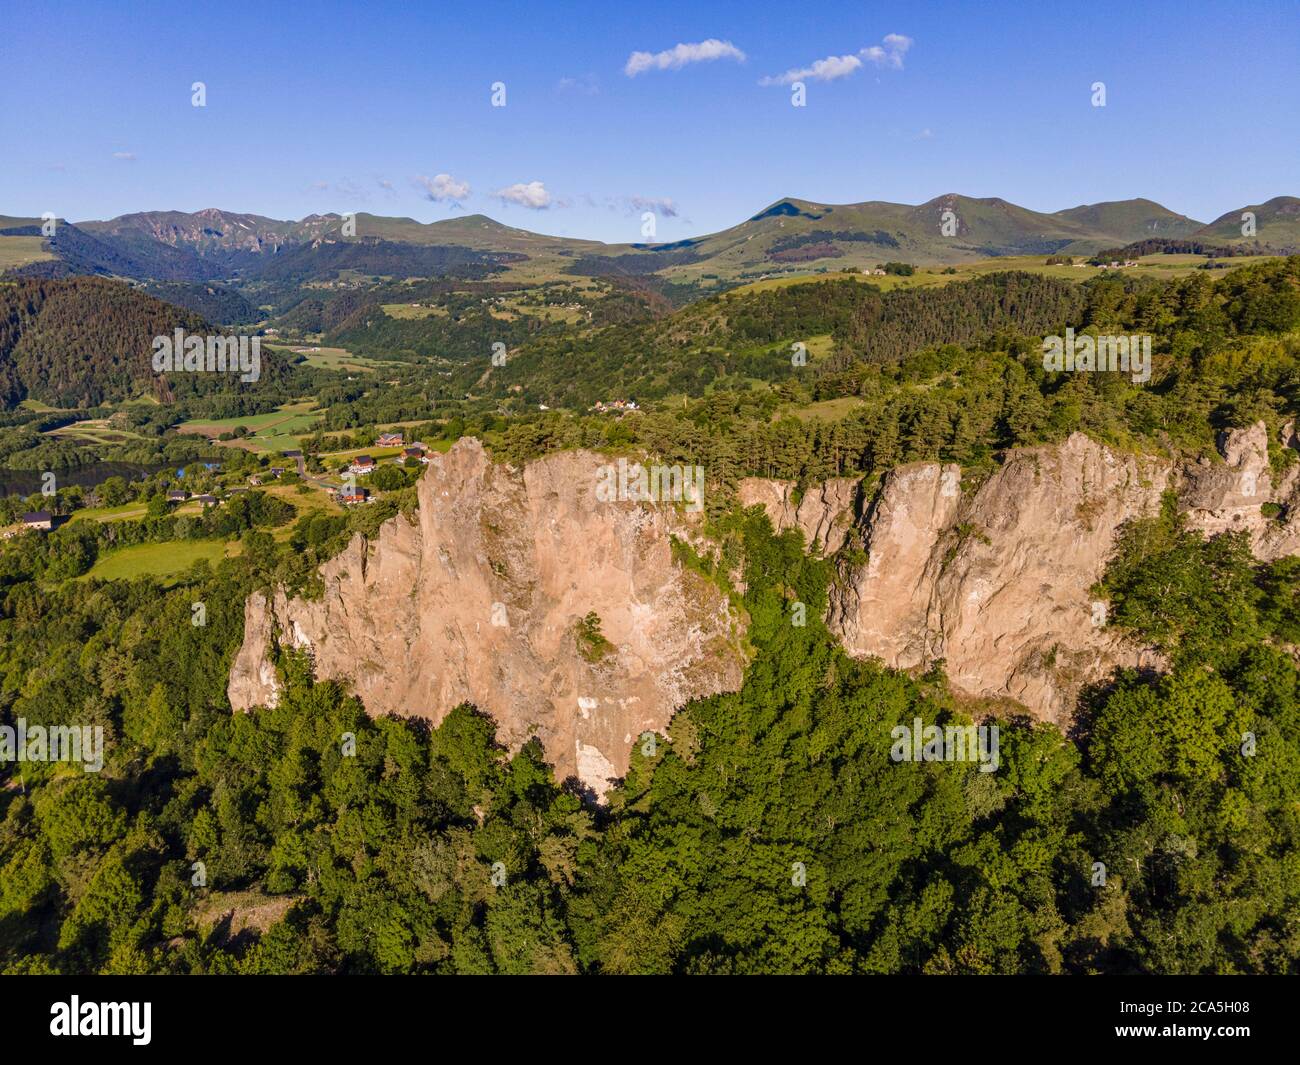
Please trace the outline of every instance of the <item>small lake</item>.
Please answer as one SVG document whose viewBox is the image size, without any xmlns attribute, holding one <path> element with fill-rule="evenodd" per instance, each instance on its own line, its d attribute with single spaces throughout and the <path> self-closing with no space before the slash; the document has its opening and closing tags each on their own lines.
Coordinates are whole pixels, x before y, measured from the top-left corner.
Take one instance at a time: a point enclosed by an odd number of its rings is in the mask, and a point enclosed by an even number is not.
<svg viewBox="0 0 1300 1065">
<path fill-rule="evenodd" d="M 66 467 L 53 470 L 58 488 L 73 486 L 92 487 L 114 477 L 121 477 L 129 481 L 141 480 L 158 471 L 174 469 L 171 465 L 146 465 L 118 462 L 99 462 L 76 467 Z M 0 495 L 18 494 L 24 496 L 40 491 L 42 487 L 42 471 L 0 469 Z"/>
</svg>

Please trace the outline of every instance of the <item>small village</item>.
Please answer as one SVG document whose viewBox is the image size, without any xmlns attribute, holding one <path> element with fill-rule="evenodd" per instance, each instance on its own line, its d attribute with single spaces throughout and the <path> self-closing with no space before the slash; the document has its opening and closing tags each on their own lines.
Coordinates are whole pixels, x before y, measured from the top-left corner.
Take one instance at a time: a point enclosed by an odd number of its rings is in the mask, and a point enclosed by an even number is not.
<svg viewBox="0 0 1300 1065">
<path fill-rule="evenodd" d="M 232 498 L 255 489 L 264 489 L 283 481 L 317 488 L 338 505 L 345 507 L 376 502 L 372 488 L 356 484 L 357 477 L 367 477 L 386 465 L 409 469 L 411 461 L 427 466 L 432 449 L 420 440 L 407 443 L 399 431 L 378 432 L 373 441 L 374 450 L 399 448 L 397 455 L 378 457 L 364 452 L 343 460 L 334 473 L 343 479 L 339 484 L 327 474 L 310 474 L 301 449 L 291 449 L 280 452 L 281 462 L 247 475 L 241 483 L 232 482 L 216 485 L 205 491 L 191 491 L 181 487 L 168 487 L 162 495 L 169 512 L 188 506 L 200 513 L 221 506 Z M 60 514 L 45 508 L 20 513 L 14 522 L 0 529 L 0 540 L 6 540 L 26 532 L 47 533 L 73 519 L 77 514 Z M 176 469 L 175 480 L 183 480 L 189 468 L 205 474 L 219 476 L 223 473 L 221 462 L 200 462 Z M 619 409 L 637 409 L 634 404 Z"/>
</svg>

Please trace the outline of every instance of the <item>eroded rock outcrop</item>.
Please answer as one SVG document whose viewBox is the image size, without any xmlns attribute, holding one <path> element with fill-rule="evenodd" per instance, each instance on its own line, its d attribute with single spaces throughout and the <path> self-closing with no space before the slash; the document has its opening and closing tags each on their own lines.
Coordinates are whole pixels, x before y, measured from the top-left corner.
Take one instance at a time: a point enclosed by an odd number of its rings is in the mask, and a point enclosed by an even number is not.
<svg viewBox="0 0 1300 1065">
<path fill-rule="evenodd" d="M 1218 448 L 1222 461 L 1203 458 L 1182 468 L 1178 492 L 1189 526 L 1209 536 L 1232 531 L 1247 531 L 1255 542 L 1266 532 L 1267 523 L 1261 512 L 1261 505 L 1272 497 L 1273 492 L 1267 448 L 1267 431 L 1262 422 L 1247 428 L 1220 433 Z"/>
<path fill-rule="evenodd" d="M 231 671 L 230 700 L 239 709 L 275 702 L 277 679 L 267 650 L 273 638 L 311 651 L 318 676 L 349 678 L 369 710 L 440 718 L 460 702 L 473 702 L 496 719 L 502 741 L 515 748 L 536 734 L 562 777 L 574 773 L 597 792 L 626 771 L 631 745 L 644 730 L 663 730 L 675 710 L 691 699 L 738 688 L 742 680 L 741 626 L 714 585 L 672 561 L 670 536 L 697 539 L 696 516 L 668 506 L 599 502 L 596 490 L 604 458 L 587 452 L 556 453 L 519 470 L 493 463 L 475 440 L 464 440 L 432 462 L 418 486 L 419 515 L 386 522 L 373 544 L 359 537 L 321 570 L 326 592 L 319 601 L 255 595 L 247 602 L 245 640 Z M 1077 433 L 1060 445 L 1014 450 L 984 483 L 964 486 L 959 466 L 920 462 L 890 470 L 859 517 L 860 482 L 841 478 L 811 487 L 796 501 L 793 483 L 750 478 L 739 484 L 739 502 L 763 507 L 777 530 L 799 528 L 811 548 L 833 555 L 852 539 L 868 552 L 841 552 L 826 620 L 850 653 L 909 670 L 943 659 L 953 687 L 971 697 L 1012 698 L 1040 717 L 1059 721 L 1071 715 L 1078 689 L 1122 666 L 1163 666 L 1156 654 L 1107 628 L 1092 589 L 1102 577 L 1124 523 L 1156 513 L 1165 491 L 1174 490 L 1190 525 L 1206 534 L 1245 530 L 1261 559 L 1300 552 L 1300 463 L 1271 471 L 1265 426 L 1222 433 L 1218 459 L 1184 464 L 1121 453 Z M 614 649 L 604 656 L 583 653 L 574 629 L 591 612 Z M 1294 429 L 1286 428 L 1282 443 L 1293 447 Z"/>
<path fill-rule="evenodd" d="M 833 592 L 829 621 L 851 654 L 879 657 L 892 667 L 909 668 L 944 659 L 953 687 L 973 697 L 1012 697 L 1045 718 L 1058 719 L 1070 712 L 1078 687 L 1120 665 L 1138 665 L 1147 657 L 1095 622 L 1090 588 L 1102 576 L 1120 526 L 1129 519 L 1154 513 L 1169 481 L 1169 464 L 1119 455 L 1077 432 L 1062 445 L 1011 452 L 1001 468 L 973 493 L 963 494 L 954 483 L 959 471 L 933 463 L 904 467 L 889 474 L 868 517 L 866 566 L 846 569 Z"/>
<path fill-rule="evenodd" d="M 762 505 L 776 532 L 780 533 L 790 528 L 798 528 L 810 549 L 817 546 L 825 556 L 831 554 L 843 547 L 853 521 L 859 481 L 852 478 L 836 478 L 809 487 L 796 505 L 794 498 L 796 486 L 793 482 L 758 478 L 745 478 L 738 484 L 737 497 L 742 506 Z"/>
<path fill-rule="evenodd" d="M 418 485 L 418 520 L 399 517 L 384 524 L 373 545 L 359 537 L 320 570 L 326 589 L 320 600 L 251 597 L 247 603 L 245 640 L 232 669 L 228 695 L 236 710 L 272 703 L 278 693 L 268 650 L 273 631 L 287 644 L 310 650 L 318 677 L 348 678 L 371 713 L 391 712 L 439 720 L 460 702 L 472 702 L 496 719 L 499 739 L 514 749 L 536 734 L 561 778 L 575 773 L 598 794 L 627 769 L 631 745 L 646 730 L 663 730 L 676 708 L 692 699 L 738 688 L 744 675 L 740 625 L 715 585 L 672 561 L 670 535 L 691 536 L 690 516 L 665 505 L 599 501 L 595 494 L 602 457 L 586 452 L 561 452 L 529 464 L 523 471 L 493 463 L 478 442 L 468 438 L 432 461 Z M 612 648 L 604 655 L 577 640 L 576 625 L 593 612 Z"/>
<path fill-rule="evenodd" d="M 1208 536 L 1237 531 L 1247 532 L 1255 555 L 1266 562 L 1300 552 L 1300 463 L 1294 454 L 1300 445 L 1293 422 L 1283 426 L 1276 441 L 1291 460 L 1274 471 L 1269 458 L 1267 430 L 1262 421 L 1247 428 L 1223 431 L 1218 441 L 1219 462 L 1209 457 L 1186 465 L 1180 472 L 1178 494 L 1189 524 Z"/>
<path fill-rule="evenodd" d="M 1247 532 L 1255 555 L 1266 560 L 1300 552 L 1300 464 L 1292 463 L 1279 478 L 1270 469 L 1266 426 L 1261 423 L 1219 434 L 1218 457 L 1185 464 L 1121 454 L 1076 433 L 1062 445 L 1012 451 L 997 471 L 972 494 L 950 491 L 958 468 L 923 463 L 890 471 L 861 525 L 869 560 L 862 566 L 842 562 L 827 621 L 853 655 L 877 657 L 897 668 L 921 667 L 943 658 L 952 684 L 972 696 L 1013 698 L 1041 716 L 1055 720 L 1071 713 L 1079 687 L 1124 665 L 1161 665 L 1152 651 L 1122 640 L 1103 626 L 1104 606 L 1093 601 L 1091 589 L 1104 573 L 1120 527 L 1128 520 L 1154 514 L 1166 489 L 1174 489 L 1188 525 L 1208 536 L 1231 531 Z M 1283 447 L 1295 447 L 1295 427 L 1287 425 L 1280 436 Z"/>
<path fill-rule="evenodd" d="M 868 562 L 851 580 L 852 592 L 832 595 L 828 622 L 850 652 L 879 657 L 897 669 L 925 664 L 930 657 L 929 615 L 932 589 L 942 570 L 942 556 L 938 545 L 954 522 L 960 499 L 960 466 L 919 463 L 893 469 L 887 476 L 864 522 Z"/>
</svg>

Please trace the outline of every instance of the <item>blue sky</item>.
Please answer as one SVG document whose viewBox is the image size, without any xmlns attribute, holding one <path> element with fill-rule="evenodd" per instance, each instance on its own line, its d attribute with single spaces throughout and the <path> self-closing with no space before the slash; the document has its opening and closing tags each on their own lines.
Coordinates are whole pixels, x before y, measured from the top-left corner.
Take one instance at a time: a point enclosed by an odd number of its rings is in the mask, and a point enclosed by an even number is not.
<svg viewBox="0 0 1300 1065">
<path fill-rule="evenodd" d="M 1300 194 L 1300 6 L 1293 2 L 1004 3 L 771 2 L 611 5 L 553 2 L 525 4 L 117 4 L 8 0 L 0 43 L 0 214 L 101 218 L 138 210 L 218 207 L 284 218 L 334 210 L 406 215 L 428 221 L 476 211 L 536 231 L 617 241 L 640 239 L 642 211 L 655 211 L 659 241 L 726 228 L 787 194 L 831 204 L 876 199 L 918 203 L 945 192 L 1001 196 L 1039 211 L 1142 195 L 1203 220 L 1274 196 Z M 805 75 L 807 107 L 791 107 L 789 86 L 762 83 L 830 58 L 834 79 Z M 190 106 L 194 81 L 207 85 L 207 107 Z M 491 84 L 506 85 L 506 107 L 491 107 Z M 1106 84 L 1106 107 L 1090 104 L 1095 81 Z M 629 57 L 639 51 L 651 57 L 629 76 Z"/>
</svg>

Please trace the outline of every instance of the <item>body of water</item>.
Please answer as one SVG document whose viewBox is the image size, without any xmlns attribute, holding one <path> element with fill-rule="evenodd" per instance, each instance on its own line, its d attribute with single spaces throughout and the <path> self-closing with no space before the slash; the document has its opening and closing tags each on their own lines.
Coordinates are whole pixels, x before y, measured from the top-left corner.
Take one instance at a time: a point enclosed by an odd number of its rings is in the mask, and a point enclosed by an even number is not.
<svg viewBox="0 0 1300 1065">
<path fill-rule="evenodd" d="M 174 468 L 168 465 L 143 465 L 119 462 L 100 462 L 77 467 L 54 469 L 56 489 L 75 485 L 90 487 L 100 484 L 112 477 L 118 476 L 130 481 L 142 480 L 154 473 Z M 26 496 L 41 490 L 43 486 L 43 471 L 0 469 L 0 494 Z"/>
</svg>

